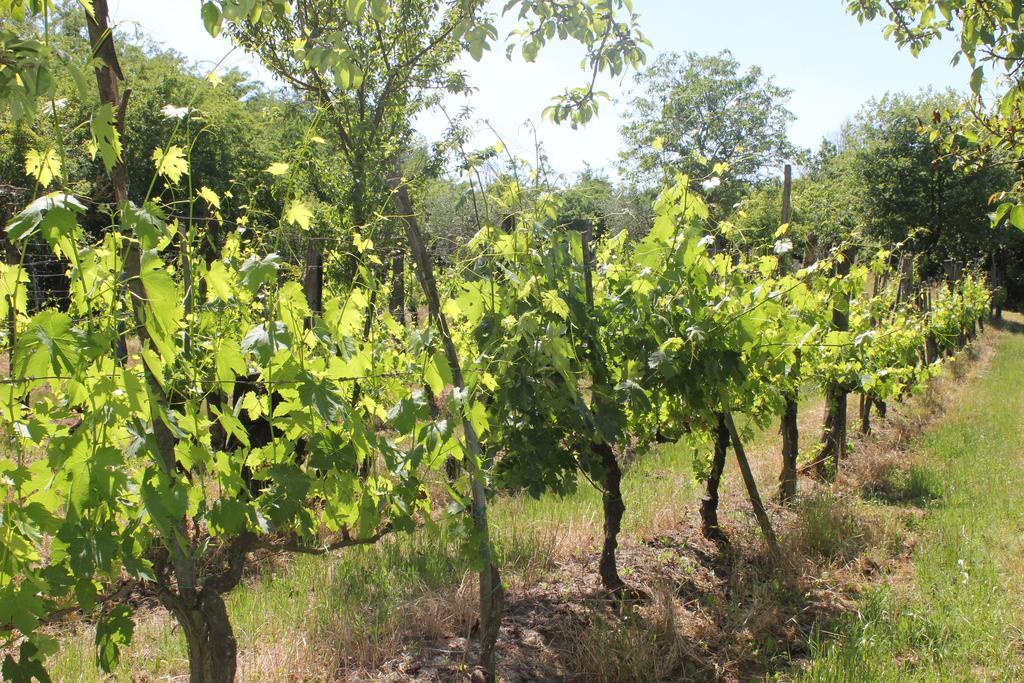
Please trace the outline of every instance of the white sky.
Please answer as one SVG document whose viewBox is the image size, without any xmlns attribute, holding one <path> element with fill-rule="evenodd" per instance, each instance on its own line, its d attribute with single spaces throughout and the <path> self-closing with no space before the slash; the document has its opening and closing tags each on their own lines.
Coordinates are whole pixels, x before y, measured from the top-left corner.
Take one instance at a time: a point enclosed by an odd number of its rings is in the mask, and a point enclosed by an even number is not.
<svg viewBox="0 0 1024 683">
<path fill-rule="evenodd" d="M 744 66 L 758 64 L 780 84 L 794 90 L 790 107 L 797 117 L 789 132 L 794 144 L 815 149 L 823 136 L 830 136 L 867 100 L 890 91 L 916 91 L 925 87 L 965 89 L 969 74 L 965 65 L 950 67 L 953 44 L 948 40 L 931 48 L 916 59 L 882 38 L 880 25 L 860 25 L 844 12 L 845 0 L 786 0 L 770 3 L 759 0 L 633 0 L 644 31 L 654 45 L 651 56 L 662 52 L 691 50 L 706 53 L 729 49 Z M 541 112 L 564 87 L 581 85 L 586 76 L 579 70 L 582 51 L 566 43 L 546 47 L 535 64 L 506 60 L 502 48 L 486 54 L 480 64 L 467 59 L 465 66 L 478 92 L 470 99 L 451 102 L 452 111 L 469 102 L 480 120 L 488 120 L 514 150 L 532 158 L 533 134 L 524 124 L 529 118 L 537 123 L 540 138 L 556 170 L 572 175 L 588 164 L 613 171 L 620 141 L 617 130 L 623 106 L 603 103 L 600 118 L 579 131 L 541 121 Z M 200 19 L 200 0 L 110 0 L 112 19 L 129 32 L 135 25 L 158 42 L 210 67 L 233 49 L 225 39 L 212 39 L 206 34 Z M 268 82 L 267 72 L 237 49 L 224 61 L 226 66 L 237 66 Z M 429 139 L 436 139 L 446 125 L 442 115 L 422 116 L 417 128 Z M 632 86 L 631 77 L 614 81 L 605 78 L 598 86 L 616 98 L 626 98 Z M 477 140 L 481 146 L 493 143 L 493 137 L 482 125 Z"/>
</svg>

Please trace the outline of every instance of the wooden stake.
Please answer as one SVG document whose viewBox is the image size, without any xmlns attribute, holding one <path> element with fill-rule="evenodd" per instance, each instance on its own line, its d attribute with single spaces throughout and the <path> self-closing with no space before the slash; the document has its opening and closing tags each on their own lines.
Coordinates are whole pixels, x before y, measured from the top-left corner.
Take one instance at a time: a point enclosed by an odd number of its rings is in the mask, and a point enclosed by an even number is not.
<svg viewBox="0 0 1024 683">
<path fill-rule="evenodd" d="M 462 421 L 467 453 L 466 464 L 471 480 L 472 515 L 479 538 L 479 550 L 484 567 L 479 576 L 479 590 L 481 631 L 480 663 L 488 680 L 495 681 L 495 646 L 499 630 L 504 597 L 499 573 L 494 561 L 489 532 L 484 472 L 481 467 L 482 451 L 475 428 L 467 417 L 463 416 Z M 447 319 L 442 310 L 430 254 L 424 243 L 401 172 L 401 165 L 396 160 L 394 171 L 389 183 L 395 195 L 398 211 L 402 218 L 413 259 L 417 266 L 417 275 L 425 297 L 430 316 L 437 326 L 447 360 L 452 372 L 454 386 L 461 394 L 466 391 L 458 352 L 454 344 Z"/>
<path fill-rule="evenodd" d="M 760 496 L 741 440 L 735 425 L 731 412 L 726 410 L 724 414 L 725 423 L 729 433 L 740 470 L 756 517 L 771 553 L 777 559 L 781 557 L 781 550 L 775 533 Z"/>
</svg>

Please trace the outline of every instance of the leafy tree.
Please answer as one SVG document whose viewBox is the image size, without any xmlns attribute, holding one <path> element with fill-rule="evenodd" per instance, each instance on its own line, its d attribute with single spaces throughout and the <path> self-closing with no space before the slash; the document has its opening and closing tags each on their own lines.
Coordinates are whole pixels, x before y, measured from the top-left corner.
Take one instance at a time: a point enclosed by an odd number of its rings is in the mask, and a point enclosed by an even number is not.
<svg viewBox="0 0 1024 683">
<path fill-rule="evenodd" d="M 573 184 L 558 193 L 561 203 L 558 220 L 566 229 L 575 231 L 592 230 L 595 236 L 601 237 L 608 233 L 608 218 L 616 209 L 616 189 L 607 176 L 587 168 L 579 176 Z"/>
<path fill-rule="evenodd" d="M 846 241 L 899 245 L 908 252 L 919 255 L 919 273 L 927 277 L 941 276 L 943 260 L 983 263 L 993 254 L 1010 256 L 1009 282 L 1016 289 L 1019 284 L 1019 271 L 1013 264 L 1024 246 L 1024 241 L 1017 231 L 1005 226 L 992 230 L 986 214 L 990 196 L 1000 191 L 1011 178 L 1004 166 L 963 166 L 943 154 L 925 126 L 935 112 L 956 109 L 959 101 L 954 94 L 923 92 L 915 95 L 891 94 L 868 103 L 843 127 L 837 145 L 826 142 L 793 186 L 793 225 L 786 237 L 793 242 L 795 253 L 814 259 L 826 253 L 829 246 Z M 730 221 L 736 239 L 747 245 L 770 244 L 777 227 L 781 200 L 779 183 L 769 181 L 747 195 Z"/>
<path fill-rule="evenodd" d="M 745 70 L 727 50 L 715 55 L 701 55 L 694 53 L 663 55 L 636 77 L 641 93 L 631 101 L 626 124 L 621 127 L 625 148 L 620 154 L 622 168 L 627 178 L 644 186 L 661 185 L 681 173 L 695 179 L 708 179 L 707 194 L 709 201 L 717 205 L 721 219 L 739 198 L 743 183 L 757 180 L 794 152 L 785 132 L 794 116 L 786 107 L 790 93 L 755 66 Z"/>
<path fill-rule="evenodd" d="M 865 235 L 883 244 L 904 244 L 907 251 L 924 256 L 922 264 L 925 274 L 938 275 L 941 271 L 940 261 L 950 258 L 961 262 L 985 259 L 997 243 L 1009 235 L 1005 228 L 992 232 L 985 212 L 990 198 L 1011 180 L 1002 166 L 964 167 L 942 153 L 923 127 L 937 111 L 952 111 L 958 107 L 958 99 L 951 93 L 938 94 L 922 93 L 916 96 L 890 95 L 868 103 L 843 130 L 842 143 Z"/>
<path fill-rule="evenodd" d="M 902 47 L 908 47 L 915 56 L 945 34 L 952 34 L 959 40 L 954 61 L 966 60 L 972 68 L 970 83 L 972 97 L 961 108 L 967 115 L 948 114 L 935 118 L 935 136 L 941 138 L 945 147 L 965 164 L 1008 164 L 1017 171 L 1001 195 L 994 197 L 1000 204 L 992 219 L 997 224 L 1005 219 L 1024 231 L 1024 174 L 1021 170 L 1024 159 L 1024 18 L 1020 2 L 980 0 L 846 0 L 847 10 L 862 22 L 882 18 L 888 22 L 883 32 Z"/>
</svg>

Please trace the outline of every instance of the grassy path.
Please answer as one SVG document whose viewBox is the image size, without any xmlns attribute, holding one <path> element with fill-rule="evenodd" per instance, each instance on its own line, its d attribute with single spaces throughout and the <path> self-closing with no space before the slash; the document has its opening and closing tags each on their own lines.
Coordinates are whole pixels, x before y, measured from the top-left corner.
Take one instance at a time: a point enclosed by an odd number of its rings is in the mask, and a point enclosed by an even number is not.
<svg viewBox="0 0 1024 683">
<path fill-rule="evenodd" d="M 949 406 L 944 421 L 921 437 L 914 450 L 923 467 L 933 472 L 940 494 L 922 517 L 910 580 L 869 592 L 859 604 L 859 615 L 838 625 L 839 638 L 822 634 L 812 652 L 812 666 L 802 677 L 814 681 L 981 680 L 1024 680 L 1024 586 L 1021 581 L 1024 576 L 1024 330 L 1016 318 L 996 339 L 996 354 L 981 379 L 967 386 L 958 404 Z"/>
</svg>

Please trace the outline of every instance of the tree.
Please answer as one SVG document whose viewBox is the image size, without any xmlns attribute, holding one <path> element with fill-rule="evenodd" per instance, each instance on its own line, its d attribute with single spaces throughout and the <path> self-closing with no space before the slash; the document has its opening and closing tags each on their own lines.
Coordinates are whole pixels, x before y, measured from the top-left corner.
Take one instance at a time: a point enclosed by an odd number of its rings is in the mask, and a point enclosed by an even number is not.
<svg viewBox="0 0 1024 683">
<path fill-rule="evenodd" d="M 843 161 L 834 163 L 844 163 L 854 192 L 854 200 L 865 235 L 883 244 L 904 244 L 906 251 L 923 256 L 921 265 L 925 274 L 939 275 L 942 260 L 972 261 L 985 259 L 996 244 L 1008 234 L 1005 228 L 993 232 L 986 214 L 989 198 L 1012 181 L 1003 166 L 961 166 L 943 152 L 923 127 L 937 111 L 955 111 L 961 104 L 956 94 L 923 92 L 916 95 L 890 94 L 866 104 L 854 119 L 844 127 L 842 135 Z"/>
<path fill-rule="evenodd" d="M 907 252 L 920 255 L 918 265 L 922 276 L 941 276 L 943 260 L 982 263 L 993 254 L 1011 256 L 1007 282 L 1016 289 L 1020 275 L 1012 263 L 1024 247 L 1024 238 L 1014 229 L 1004 226 L 992 230 L 986 213 L 990 197 L 1011 182 L 1011 174 L 1000 165 L 964 166 L 945 154 L 925 126 L 937 111 L 957 110 L 961 100 L 953 93 L 923 92 L 916 94 L 890 94 L 869 102 L 844 126 L 835 144 L 825 141 L 794 184 L 792 226 L 786 237 L 793 242 L 796 253 L 812 259 L 822 256 L 829 248 L 848 240 L 900 246 Z M 779 184 L 769 181 L 750 192 L 730 219 L 731 237 L 746 245 L 769 244 L 778 224 L 777 214 L 781 201 Z"/>
<path fill-rule="evenodd" d="M 694 53 L 663 55 L 636 78 L 642 92 L 631 101 L 626 124 L 620 128 L 626 148 L 620 153 L 621 166 L 627 178 L 645 186 L 664 184 L 680 173 L 699 179 L 709 179 L 706 189 L 709 201 L 719 207 L 719 218 L 723 218 L 740 196 L 742 183 L 756 180 L 793 153 L 785 130 L 794 117 L 786 107 L 791 91 L 779 86 L 757 66 L 744 70 L 730 52 L 724 51 L 716 55 L 701 55 Z"/>
<path fill-rule="evenodd" d="M 933 129 L 946 148 L 964 165 L 1006 164 L 1016 169 L 1013 179 L 994 199 L 1000 203 L 993 217 L 994 225 L 1005 220 L 1024 231 L 1024 78 L 1024 13 L 1019 2 L 992 2 L 988 0 L 846 0 L 847 10 L 862 22 L 882 18 L 889 22 L 883 32 L 900 46 L 909 48 L 915 56 L 945 34 L 952 34 L 960 40 L 953 62 L 965 59 L 972 68 L 970 80 L 971 98 L 956 112 L 936 115 Z"/>
</svg>

